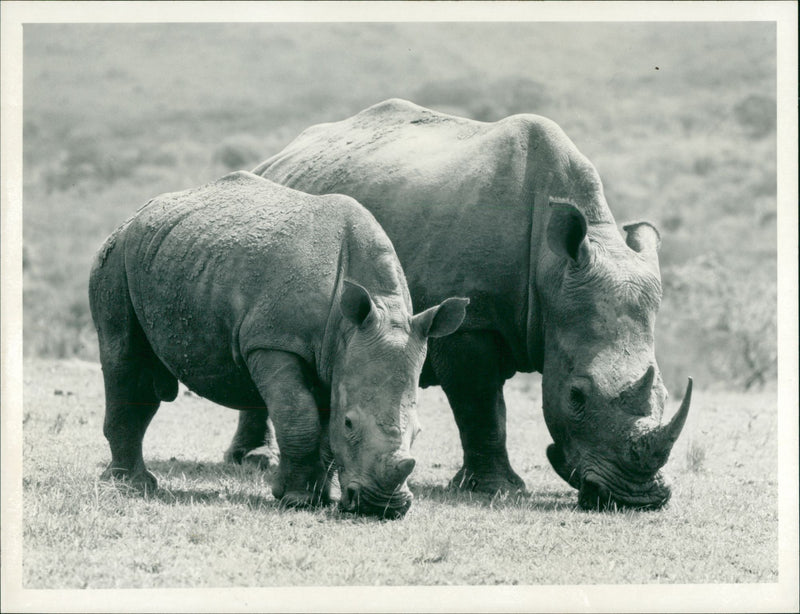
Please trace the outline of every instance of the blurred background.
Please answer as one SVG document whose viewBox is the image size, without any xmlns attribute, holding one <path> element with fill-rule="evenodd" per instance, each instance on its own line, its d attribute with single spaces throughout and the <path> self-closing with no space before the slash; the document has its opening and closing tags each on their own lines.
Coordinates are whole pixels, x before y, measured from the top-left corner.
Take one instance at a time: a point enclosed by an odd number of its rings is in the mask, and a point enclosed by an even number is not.
<svg viewBox="0 0 800 614">
<path fill-rule="evenodd" d="M 667 385 L 678 397 L 688 374 L 703 388 L 751 389 L 774 385 L 776 373 L 776 38 L 772 23 L 577 23 L 63 24 L 24 25 L 24 164 L 23 251 L 24 355 L 97 361 L 97 342 L 88 307 L 87 282 L 93 254 L 108 234 L 151 197 L 208 183 L 233 169 L 249 169 L 278 151 L 310 124 L 343 119 L 387 97 L 401 97 L 440 110 L 488 122 L 519 112 L 542 114 L 556 121 L 597 168 L 617 222 L 643 218 L 657 224 L 663 238 L 661 257 L 664 297 L 657 325 L 656 352 Z"/>
</svg>

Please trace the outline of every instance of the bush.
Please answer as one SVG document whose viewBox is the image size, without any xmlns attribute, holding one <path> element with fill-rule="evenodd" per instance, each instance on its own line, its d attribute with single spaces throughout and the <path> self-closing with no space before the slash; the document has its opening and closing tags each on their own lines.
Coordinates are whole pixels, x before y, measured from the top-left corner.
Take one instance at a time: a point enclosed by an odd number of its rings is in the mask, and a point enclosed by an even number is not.
<svg viewBox="0 0 800 614">
<path fill-rule="evenodd" d="M 88 182 L 94 186 L 106 186 L 131 175 L 136 166 L 141 163 L 141 152 L 134 148 L 122 151 L 118 151 L 108 147 L 100 139 L 87 135 L 80 135 L 67 143 L 67 147 L 56 160 L 44 172 L 43 178 L 48 193 L 66 190 L 81 183 Z"/>
<path fill-rule="evenodd" d="M 739 124 L 743 127 L 749 136 L 754 139 L 761 139 L 774 132 L 776 128 L 776 102 L 774 98 L 760 95 L 749 95 L 740 101 L 734 108 L 734 115 Z"/>
<path fill-rule="evenodd" d="M 672 337 L 686 340 L 711 373 L 746 390 L 764 385 L 777 376 L 777 281 L 774 263 L 767 265 L 753 261 L 747 270 L 726 266 L 714 255 L 704 255 L 663 272 L 665 302 L 669 300 L 671 311 L 681 316 L 670 324 L 671 330 Z"/>
<path fill-rule="evenodd" d="M 231 171 L 254 168 L 265 156 L 258 141 L 251 137 L 246 135 L 236 135 L 225 139 L 217 146 L 213 153 L 213 162 L 220 164 L 227 170 Z"/>
<path fill-rule="evenodd" d="M 463 109 L 465 114 L 474 119 L 481 121 L 494 121 L 513 114 L 522 113 L 539 113 L 548 100 L 545 87 L 537 81 L 523 77 L 506 77 L 491 81 L 465 78 L 427 83 L 418 89 L 414 97 L 415 101 L 424 106 L 450 110 Z"/>
</svg>

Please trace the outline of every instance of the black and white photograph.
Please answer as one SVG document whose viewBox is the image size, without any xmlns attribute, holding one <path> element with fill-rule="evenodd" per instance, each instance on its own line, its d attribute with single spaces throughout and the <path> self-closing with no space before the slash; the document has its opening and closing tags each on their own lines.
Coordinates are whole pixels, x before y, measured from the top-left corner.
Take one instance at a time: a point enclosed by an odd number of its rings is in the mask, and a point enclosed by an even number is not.
<svg viewBox="0 0 800 614">
<path fill-rule="evenodd" d="M 471 612 L 798 611 L 797 4 L 780 2 L 207 2 L 2 2 L 2 599 L 4 612 L 185 611 Z"/>
</svg>

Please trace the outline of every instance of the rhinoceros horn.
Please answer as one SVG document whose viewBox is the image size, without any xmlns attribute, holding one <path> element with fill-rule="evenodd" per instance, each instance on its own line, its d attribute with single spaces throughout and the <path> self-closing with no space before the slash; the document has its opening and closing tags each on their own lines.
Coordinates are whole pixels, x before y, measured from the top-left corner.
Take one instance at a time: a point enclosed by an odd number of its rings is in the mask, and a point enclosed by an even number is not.
<svg viewBox="0 0 800 614">
<path fill-rule="evenodd" d="M 647 415 L 648 404 L 655 375 L 655 369 L 652 364 L 643 376 L 620 394 L 618 400 L 620 409 L 630 414 L 640 416 Z"/>
<path fill-rule="evenodd" d="M 670 449 L 678 438 L 685 424 L 691 401 L 693 380 L 689 376 L 684 397 L 678 410 L 669 423 L 661 428 L 659 434 L 660 442 L 665 449 Z"/>
<path fill-rule="evenodd" d="M 656 469 L 665 463 L 674 444 L 680 435 L 687 418 L 691 400 L 693 380 L 689 377 L 684 397 L 678 410 L 668 423 L 660 425 L 647 434 L 646 448 L 650 450 L 650 457 L 640 459 L 652 469 Z"/>
<path fill-rule="evenodd" d="M 415 465 L 415 460 L 410 457 L 404 457 L 402 458 L 393 458 L 388 462 L 383 474 L 382 479 L 384 485 L 390 488 L 394 488 L 404 482 L 414 469 Z"/>
<path fill-rule="evenodd" d="M 397 463 L 394 469 L 394 481 L 401 484 L 411 473 L 415 466 L 415 460 L 412 458 L 405 458 Z"/>
</svg>

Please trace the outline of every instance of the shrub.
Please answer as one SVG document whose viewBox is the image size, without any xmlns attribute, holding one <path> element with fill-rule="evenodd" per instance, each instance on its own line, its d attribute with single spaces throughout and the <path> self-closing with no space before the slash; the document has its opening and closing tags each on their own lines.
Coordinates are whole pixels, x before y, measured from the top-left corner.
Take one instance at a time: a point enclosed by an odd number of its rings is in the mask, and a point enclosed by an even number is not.
<svg viewBox="0 0 800 614">
<path fill-rule="evenodd" d="M 264 152 L 261 150 L 260 143 L 251 137 L 244 135 L 237 135 L 227 138 L 220 143 L 213 152 L 213 161 L 222 165 L 225 169 L 230 171 L 244 169 L 250 169 L 259 163 L 264 156 Z"/>
<path fill-rule="evenodd" d="M 762 386 L 777 376 L 777 280 L 774 263 L 750 262 L 748 268 L 725 265 L 713 254 L 706 254 L 664 271 L 663 277 L 665 301 L 669 301 L 672 311 L 681 317 L 671 325 L 673 329 L 671 336 L 686 340 L 712 374 L 747 390 Z"/>
<path fill-rule="evenodd" d="M 87 182 L 96 186 L 106 186 L 132 174 L 135 167 L 141 163 L 141 152 L 135 148 L 120 151 L 106 145 L 100 138 L 89 135 L 78 135 L 68 142 L 65 150 L 44 170 L 43 177 L 47 193 L 66 190 L 79 184 Z"/>
<path fill-rule="evenodd" d="M 481 121 L 493 121 L 513 114 L 527 112 L 541 112 L 541 108 L 547 103 L 548 98 L 545 87 L 537 81 L 524 77 L 506 77 L 493 80 L 494 81 L 463 78 L 427 83 L 418 89 L 414 97 L 415 101 L 424 106 L 450 110 L 463 109 L 465 114 L 474 119 Z"/>
<path fill-rule="evenodd" d="M 686 450 L 686 465 L 688 470 L 693 473 L 697 473 L 702 472 L 706 457 L 706 452 L 705 448 L 694 440 L 690 440 Z"/>
<path fill-rule="evenodd" d="M 758 139 L 763 138 L 775 131 L 776 125 L 776 102 L 774 98 L 761 95 L 749 95 L 741 100 L 733 109 L 735 118 L 751 138 Z"/>
</svg>

